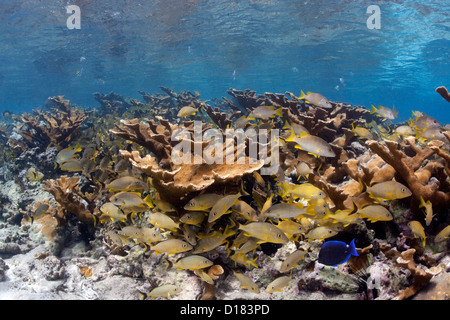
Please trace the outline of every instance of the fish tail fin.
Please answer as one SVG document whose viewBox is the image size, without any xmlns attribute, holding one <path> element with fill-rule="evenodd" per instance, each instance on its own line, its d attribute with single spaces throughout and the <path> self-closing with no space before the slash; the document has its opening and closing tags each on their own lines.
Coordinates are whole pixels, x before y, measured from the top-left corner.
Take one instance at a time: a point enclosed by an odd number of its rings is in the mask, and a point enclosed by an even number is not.
<svg viewBox="0 0 450 320">
<path fill-rule="evenodd" d="M 398 113 L 399 113 L 397 109 L 396 110 L 395 106 L 393 106 L 393 114 L 396 119 L 398 117 Z"/>
<path fill-rule="evenodd" d="M 305 99 L 305 94 L 301 89 L 301 93 L 299 99 Z"/>
<path fill-rule="evenodd" d="M 375 107 L 372 103 L 371 108 L 370 114 L 373 114 L 377 112 L 378 111 L 376 107 Z"/>
<path fill-rule="evenodd" d="M 291 126 L 289 122 L 287 121 L 286 120 L 282 128 L 283 129 L 287 129 L 291 128 Z"/>
<path fill-rule="evenodd" d="M 358 178 L 358 181 L 360 185 L 360 193 L 366 192 L 367 188 L 367 187 L 361 179 L 362 178 Z"/>
<path fill-rule="evenodd" d="M 144 199 L 144 201 L 149 207 L 150 208 L 154 208 L 153 199 L 151 195 L 149 193 Z"/>
<path fill-rule="evenodd" d="M 250 195 L 246 190 L 245 192 L 243 180 L 241 178 L 241 188 L 240 192 L 241 196 L 248 196 Z"/>
<path fill-rule="evenodd" d="M 425 203 L 426 204 L 422 196 L 420 196 L 420 203 L 419 208 L 425 207 Z"/>
<path fill-rule="evenodd" d="M 350 244 L 349 247 L 349 253 L 354 256 L 359 256 L 359 254 L 357 252 L 355 244 L 355 239 L 353 239 Z"/>
<path fill-rule="evenodd" d="M 172 268 L 174 264 L 169 260 L 166 258 L 161 259 L 167 264 L 166 270 L 170 269 Z"/>
<path fill-rule="evenodd" d="M 283 115 L 283 108 L 281 107 L 277 109 L 275 113 L 277 115 L 280 117 L 284 116 Z"/>
<path fill-rule="evenodd" d="M 259 268 L 257 264 L 256 263 L 256 262 L 258 258 L 257 256 L 254 260 L 248 260 L 248 263 L 256 268 Z"/>
<path fill-rule="evenodd" d="M 94 229 L 99 221 L 99 219 L 96 215 L 92 214 L 93 223 L 94 227 Z"/>
<path fill-rule="evenodd" d="M 234 229 L 230 229 L 235 225 L 235 221 L 234 223 L 233 221 L 231 226 L 227 224 L 224 231 L 223 235 L 226 237 L 229 237 L 235 234 L 236 232 Z"/>
<path fill-rule="evenodd" d="M 293 130 L 291 128 L 291 134 L 287 139 L 286 137 L 285 141 L 290 142 L 294 142 L 294 139 L 296 136 Z"/>
<path fill-rule="evenodd" d="M 138 294 L 141 296 L 142 300 L 144 300 L 149 296 L 147 294 L 139 290 L 137 290 Z"/>
</svg>

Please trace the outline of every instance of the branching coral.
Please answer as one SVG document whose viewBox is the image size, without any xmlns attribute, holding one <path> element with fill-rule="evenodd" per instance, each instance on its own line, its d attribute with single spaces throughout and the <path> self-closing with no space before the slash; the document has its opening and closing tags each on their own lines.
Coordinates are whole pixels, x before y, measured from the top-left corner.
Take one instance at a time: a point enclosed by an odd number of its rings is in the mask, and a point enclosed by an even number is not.
<svg viewBox="0 0 450 320">
<path fill-rule="evenodd" d="M 53 146 L 60 150 L 68 146 L 77 134 L 81 126 L 88 116 L 86 112 L 76 108 L 70 107 L 68 100 L 64 100 L 60 95 L 57 98 L 48 98 L 62 109 L 55 109 L 52 113 L 35 110 L 36 116 L 25 113 L 21 118 L 23 125 L 18 129 L 18 133 L 21 135 L 28 145 L 32 147 L 37 146 L 48 148 Z"/>
<path fill-rule="evenodd" d="M 81 221 L 88 224 L 94 223 L 94 216 L 93 214 L 95 206 L 93 202 L 95 195 L 93 194 L 82 193 L 79 189 L 78 185 L 81 180 L 77 177 L 68 178 L 67 176 L 62 176 L 58 179 L 54 180 L 52 179 L 44 181 L 42 188 L 53 195 L 58 205 L 58 211 L 61 210 L 73 214 Z"/>
<path fill-rule="evenodd" d="M 444 208 L 450 206 L 450 191 L 446 182 L 447 175 L 441 170 L 435 170 L 434 174 L 441 172 L 444 176 L 437 176 L 435 180 L 429 180 L 424 183 L 416 173 L 425 165 L 428 158 L 437 153 L 437 149 L 444 143 L 440 141 L 430 141 L 427 146 L 422 148 L 416 145 L 414 136 L 405 139 L 407 144 L 403 144 L 385 139 L 383 143 L 378 141 L 370 140 L 365 143 L 372 151 L 380 156 L 384 161 L 395 169 L 396 173 L 396 178 L 401 182 L 405 182 L 417 201 L 421 196 L 426 201 L 430 200 L 433 204 L 433 207 L 437 207 Z M 436 166 L 428 166 L 428 169 L 436 169 L 442 165 Z"/>
</svg>

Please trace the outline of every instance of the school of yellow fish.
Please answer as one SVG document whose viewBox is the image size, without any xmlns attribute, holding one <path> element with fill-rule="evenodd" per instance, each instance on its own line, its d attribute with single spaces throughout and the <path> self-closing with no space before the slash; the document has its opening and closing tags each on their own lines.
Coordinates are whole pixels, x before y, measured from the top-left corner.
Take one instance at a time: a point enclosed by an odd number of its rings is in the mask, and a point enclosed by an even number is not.
<svg viewBox="0 0 450 320">
<path fill-rule="evenodd" d="M 181 270 L 203 270 L 213 265 L 213 261 L 202 255 L 223 246 L 234 265 L 249 268 L 260 268 L 256 252 L 263 243 L 283 244 L 302 241 L 323 240 L 334 236 L 348 226 L 366 220 L 372 222 L 389 221 L 394 218 L 386 205 L 393 200 L 411 197 L 411 191 L 404 185 L 395 181 L 386 181 L 367 186 L 360 181 L 361 190 L 374 200 L 372 204 L 343 210 L 331 209 L 326 192 L 308 182 L 277 182 L 275 189 L 257 172 L 253 172 L 254 190 L 245 190 L 243 184 L 240 192 L 229 194 L 202 193 L 194 197 L 181 208 L 161 199 L 149 180 L 143 181 L 141 176 L 129 175 L 129 171 L 123 171 L 118 178 L 104 183 L 104 188 L 108 193 L 108 201 L 100 207 L 99 222 L 115 224 L 117 230 L 110 232 L 110 238 L 118 245 L 142 244 L 143 248 L 157 255 L 166 255 L 169 267 Z M 374 122 L 363 126 L 352 126 L 352 132 L 361 139 L 371 139 L 376 135 L 388 139 L 397 140 L 407 136 L 415 136 L 420 141 L 440 138 L 434 119 L 416 111 L 408 126 L 399 126 L 392 132 Z M 301 125 L 285 123 L 286 138 L 281 143 L 293 143 L 294 147 L 316 157 L 336 157 L 333 147 L 320 137 L 312 135 Z M 77 172 L 94 169 L 89 165 L 96 152 L 95 147 L 86 147 L 80 158 L 82 149 L 78 146 L 61 150 L 56 157 L 55 163 L 62 171 Z M 272 293 L 285 289 L 292 278 L 291 272 L 308 253 L 302 250 L 295 250 L 283 262 L 279 271 L 283 275 L 275 279 L 265 288 L 265 292 Z M 270 106 L 261 106 L 252 110 L 250 114 L 237 119 L 235 124 L 238 129 L 254 121 L 269 121 L 282 115 L 280 110 Z M 424 221 L 411 221 L 407 224 L 413 235 L 421 240 L 424 247 L 427 239 L 424 231 L 423 222 L 428 226 L 433 218 L 432 204 L 421 199 L 420 207 L 424 210 Z M 145 297 L 169 297 L 180 292 L 182 287 L 164 284 L 148 293 L 140 293 Z M 312 105 L 323 108 L 332 108 L 330 102 L 319 93 L 302 93 L 299 98 Z M 243 288 L 258 295 L 260 289 L 254 280 L 242 272 L 234 270 L 233 274 Z M 386 120 L 396 119 L 398 112 L 382 106 L 372 106 L 371 113 Z M 299 162 L 296 168 L 297 177 L 305 179 L 317 171 L 304 162 Z M 191 105 L 181 108 L 177 117 L 186 118 L 203 110 Z M 251 196 L 255 191 L 255 185 L 268 191 L 264 202 L 251 200 Z M 449 238 L 450 231 L 448 227 L 436 234 L 435 241 L 443 241 Z M 31 169 L 25 177 L 36 182 L 43 177 Z M 110 159 L 104 159 L 99 168 L 105 167 Z M 44 207 L 38 209 L 39 216 L 49 208 Z"/>
</svg>

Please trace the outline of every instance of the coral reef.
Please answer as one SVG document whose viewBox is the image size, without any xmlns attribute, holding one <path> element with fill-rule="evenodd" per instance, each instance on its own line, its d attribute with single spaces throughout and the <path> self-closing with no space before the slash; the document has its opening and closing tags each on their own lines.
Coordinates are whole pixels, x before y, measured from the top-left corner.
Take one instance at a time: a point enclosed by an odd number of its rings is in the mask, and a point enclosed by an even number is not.
<svg viewBox="0 0 450 320">
<path fill-rule="evenodd" d="M 178 92 L 161 86 L 162 94 L 139 91 L 144 101 L 126 98 L 115 93 L 93 95 L 100 105 L 87 111 L 73 107 L 63 96 L 49 98 L 47 106 L 52 112 L 36 110 L 11 120 L 14 125 L 0 130 L 0 141 L 8 141 L 2 156 L 0 171 L 0 298 L 14 285 L 16 290 L 9 295 L 15 298 L 86 299 L 373 299 L 449 298 L 443 293 L 450 266 L 448 255 L 448 208 L 450 204 L 450 157 L 449 152 L 450 132 L 440 129 L 439 134 L 427 135 L 425 131 L 436 124 L 421 121 L 418 113 L 401 135 L 396 131 L 400 126 L 361 106 L 329 101 L 331 107 L 317 106 L 290 92 L 258 94 L 251 90 L 229 89 L 227 97 L 204 102 L 198 92 Z M 327 266 L 317 261 L 324 241 L 333 240 L 350 243 L 354 238 L 358 254 L 339 266 Z M 276 141 L 260 141 L 249 135 L 238 144 L 238 136 L 227 141 L 227 133 L 235 128 L 258 134 L 279 132 Z M 265 175 L 268 163 L 259 157 L 265 150 L 271 155 L 273 146 L 279 146 L 277 157 L 278 170 Z M 160 252 L 154 248 L 164 241 L 168 247 Z M 27 289 L 31 286 L 37 287 L 35 296 Z M 440 285 L 435 292 L 432 287 L 437 281 Z M 156 287 L 159 296 L 150 295 Z"/>
</svg>

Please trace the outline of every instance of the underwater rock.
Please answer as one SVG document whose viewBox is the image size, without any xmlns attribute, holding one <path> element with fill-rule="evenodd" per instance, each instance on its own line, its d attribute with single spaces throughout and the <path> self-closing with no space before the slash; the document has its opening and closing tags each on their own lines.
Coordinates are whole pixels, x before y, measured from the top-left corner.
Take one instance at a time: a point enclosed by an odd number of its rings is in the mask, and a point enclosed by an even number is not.
<svg viewBox="0 0 450 320">
<path fill-rule="evenodd" d="M 10 269 L 9 268 L 8 266 L 3 259 L 0 258 L 0 282 L 4 281 L 6 280 L 6 276 L 5 274 L 6 270 Z"/>
<path fill-rule="evenodd" d="M 414 300 L 450 300 L 450 274 L 446 272 L 437 275 L 430 280 L 429 284 L 412 298 Z"/>
<path fill-rule="evenodd" d="M 437 88 L 436 89 L 435 91 L 441 95 L 446 101 L 450 102 L 450 94 L 446 88 L 447 87 L 441 86 Z"/>
</svg>

